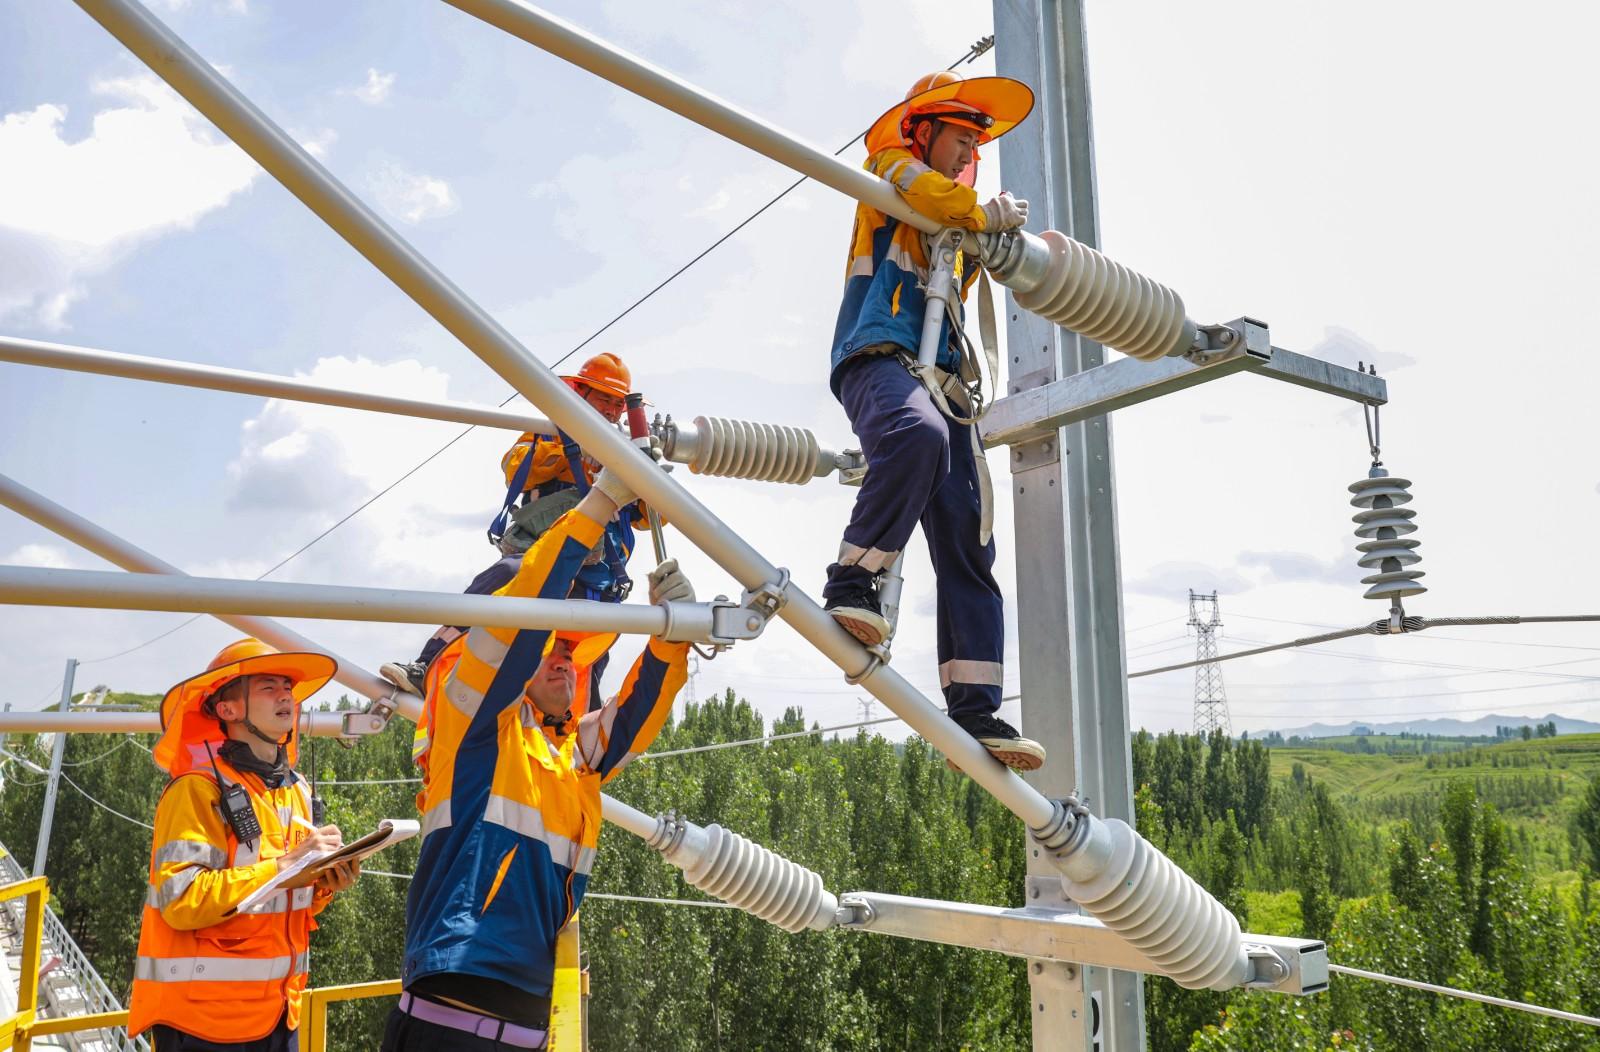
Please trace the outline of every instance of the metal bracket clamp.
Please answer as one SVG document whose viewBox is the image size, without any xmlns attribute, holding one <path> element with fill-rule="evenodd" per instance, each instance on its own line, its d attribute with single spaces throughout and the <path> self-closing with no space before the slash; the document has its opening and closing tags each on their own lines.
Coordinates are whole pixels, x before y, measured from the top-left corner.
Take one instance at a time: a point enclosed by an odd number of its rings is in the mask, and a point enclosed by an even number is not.
<svg viewBox="0 0 1600 1052">
<path fill-rule="evenodd" d="M 660 638 L 674 642 L 709 643 L 718 651 L 726 649 L 736 642 L 752 640 L 760 636 L 771 619 L 787 601 L 786 590 L 790 583 L 789 570 L 780 568 L 779 580 L 745 592 L 737 604 L 722 594 L 709 603 L 664 602 L 658 605 L 666 612 L 666 626 Z"/>
<path fill-rule="evenodd" d="M 346 746 L 350 745 L 352 739 L 368 736 L 382 732 L 397 709 L 395 698 L 399 688 L 395 686 L 387 698 L 373 698 L 366 709 L 342 714 L 342 730 L 337 740 Z"/>
<path fill-rule="evenodd" d="M 845 894 L 839 898 L 839 907 L 835 915 L 835 926 L 842 928 L 856 928 L 870 925 L 876 914 L 870 902 L 861 896 Z"/>
<path fill-rule="evenodd" d="M 1208 365 L 1224 355 L 1229 358 L 1248 356 L 1264 361 L 1270 361 L 1273 353 L 1269 326 L 1264 322 L 1246 316 L 1222 324 L 1198 326 L 1193 344 L 1183 357 L 1193 365 Z"/>
<path fill-rule="evenodd" d="M 863 483 L 868 467 L 864 454 L 861 450 L 849 449 L 835 455 L 834 462 L 838 472 L 838 480 L 841 485 L 859 487 Z"/>
<path fill-rule="evenodd" d="M 770 620 L 788 601 L 786 592 L 791 582 L 791 573 L 786 567 L 779 567 L 779 579 L 775 582 L 768 582 L 753 591 L 748 589 L 742 592 L 740 605 L 757 613 L 765 620 Z"/>
</svg>

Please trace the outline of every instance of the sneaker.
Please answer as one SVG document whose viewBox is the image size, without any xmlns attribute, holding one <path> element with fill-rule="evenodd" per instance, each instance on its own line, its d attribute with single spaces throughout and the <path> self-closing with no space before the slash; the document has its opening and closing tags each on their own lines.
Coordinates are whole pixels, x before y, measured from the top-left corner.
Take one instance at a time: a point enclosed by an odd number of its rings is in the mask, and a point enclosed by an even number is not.
<svg viewBox="0 0 1600 1052">
<path fill-rule="evenodd" d="M 381 676 L 402 690 L 421 698 L 425 696 L 425 681 L 427 666 L 418 661 L 408 663 L 385 663 L 380 666 L 379 671 Z"/>
<path fill-rule="evenodd" d="M 1046 758 L 1046 751 L 1040 743 L 1023 737 L 1008 723 L 991 714 L 957 720 L 958 725 L 981 744 L 997 759 L 1008 767 L 1020 771 L 1031 771 L 1042 767 Z"/>
<path fill-rule="evenodd" d="M 872 588 L 865 588 L 826 600 L 825 611 L 842 627 L 865 646 L 871 647 L 880 644 L 890 634 L 890 625 L 883 615 L 876 590 Z"/>
</svg>

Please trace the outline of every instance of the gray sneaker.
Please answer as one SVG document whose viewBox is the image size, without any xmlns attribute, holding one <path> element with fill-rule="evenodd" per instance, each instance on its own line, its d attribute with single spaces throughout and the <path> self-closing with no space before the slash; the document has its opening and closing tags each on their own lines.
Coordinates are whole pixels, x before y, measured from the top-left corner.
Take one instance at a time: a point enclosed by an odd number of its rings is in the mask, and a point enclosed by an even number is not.
<svg viewBox="0 0 1600 1052">
<path fill-rule="evenodd" d="M 1020 771 L 1035 771 L 1044 765 L 1047 752 L 1040 743 L 1024 737 L 1008 723 L 991 714 L 957 720 L 958 725 L 988 750 L 995 758 L 1008 767 Z"/>
<path fill-rule="evenodd" d="M 425 681 L 427 666 L 418 661 L 407 663 L 383 663 L 379 669 L 380 675 L 400 689 L 421 698 L 426 697 Z"/>
</svg>

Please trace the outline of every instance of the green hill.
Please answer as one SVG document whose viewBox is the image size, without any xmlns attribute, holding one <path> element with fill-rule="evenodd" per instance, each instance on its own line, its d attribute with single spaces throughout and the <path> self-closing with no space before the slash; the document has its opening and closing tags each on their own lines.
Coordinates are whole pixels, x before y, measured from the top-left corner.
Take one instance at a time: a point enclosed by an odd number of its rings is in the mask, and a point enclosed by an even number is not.
<svg viewBox="0 0 1600 1052">
<path fill-rule="evenodd" d="M 1426 836 L 1432 833 L 1433 818 L 1449 782 L 1465 779 L 1473 784 L 1482 800 L 1494 805 L 1507 821 L 1534 872 L 1546 874 L 1574 867 L 1566 828 L 1590 780 L 1600 774 L 1600 733 L 1482 744 L 1442 743 L 1434 753 L 1359 753 L 1342 751 L 1338 746 L 1347 739 L 1327 739 L 1320 746 L 1282 746 L 1271 749 L 1272 777 L 1289 781 L 1306 780 L 1323 783 L 1352 813 L 1382 826 L 1408 819 Z"/>
</svg>

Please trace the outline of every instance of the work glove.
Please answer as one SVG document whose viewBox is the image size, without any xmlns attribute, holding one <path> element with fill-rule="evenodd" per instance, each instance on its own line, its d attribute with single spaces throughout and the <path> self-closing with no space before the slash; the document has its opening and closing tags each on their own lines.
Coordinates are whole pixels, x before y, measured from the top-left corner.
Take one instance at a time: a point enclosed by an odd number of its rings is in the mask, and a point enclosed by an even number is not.
<svg viewBox="0 0 1600 1052">
<path fill-rule="evenodd" d="M 621 478 L 609 469 L 603 469 L 593 482 L 592 488 L 597 489 L 621 508 L 631 503 L 636 499 L 636 495 Z"/>
<path fill-rule="evenodd" d="M 652 605 L 658 605 L 664 602 L 695 602 L 695 595 L 692 585 L 679 567 L 677 560 L 669 559 L 659 564 L 657 568 L 648 575 L 649 591 L 649 600 Z"/>
<path fill-rule="evenodd" d="M 1026 223 L 1028 211 L 1028 202 L 1011 196 L 1008 192 L 1003 192 L 982 206 L 986 218 L 985 233 L 1020 228 Z"/>
</svg>

